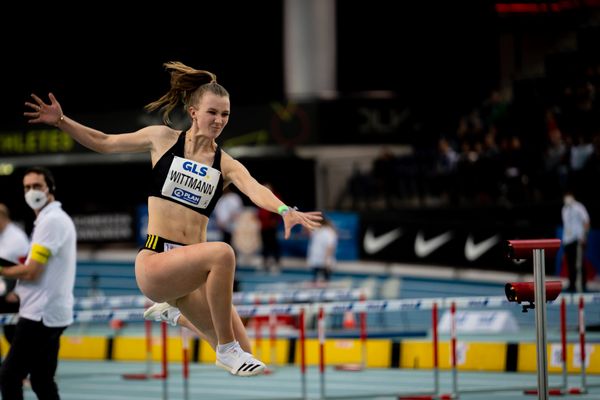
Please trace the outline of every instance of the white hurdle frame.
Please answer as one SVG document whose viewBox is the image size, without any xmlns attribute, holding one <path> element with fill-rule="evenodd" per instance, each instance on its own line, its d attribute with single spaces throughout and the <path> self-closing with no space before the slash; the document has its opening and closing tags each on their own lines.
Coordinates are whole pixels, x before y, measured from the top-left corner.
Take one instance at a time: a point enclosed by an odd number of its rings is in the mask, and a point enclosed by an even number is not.
<svg viewBox="0 0 600 400">
<path fill-rule="evenodd" d="M 440 299 L 432 298 L 388 300 L 373 300 L 350 302 L 281 304 L 249 305 L 237 306 L 238 312 L 241 316 L 297 315 L 300 320 L 299 342 L 302 398 L 307 399 L 307 384 L 305 346 L 305 314 L 313 313 L 322 308 L 324 315 L 330 313 L 343 313 L 348 310 L 355 312 L 378 312 L 420 310 L 432 310 L 433 324 L 437 319 L 437 309 L 448 308 L 452 309 L 452 305 L 459 308 L 482 307 L 500 307 L 515 304 L 508 302 L 504 296 L 452 297 Z M 585 303 L 600 304 L 600 294 L 589 293 L 578 295 L 560 295 L 556 301 L 548 304 L 553 305 L 560 301 L 570 305 L 578 304 L 578 318 L 581 371 L 581 388 L 569 388 L 569 394 L 585 393 L 588 387 L 600 386 L 600 384 L 589 384 L 586 379 L 586 344 L 584 310 Z M 75 311 L 75 322 L 107 322 L 113 319 L 119 319 L 129 322 L 143 322 L 143 307 L 134 309 L 108 310 L 87 310 Z M 434 379 L 433 395 L 425 398 L 437 399 L 458 397 L 460 393 L 491 392 L 520 389 L 521 388 L 483 388 L 475 390 L 463 389 L 458 388 L 458 376 L 457 365 L 453 366 L 456 377 L 453 381 L 453 389 L 450 395 L 439 393 L 439 374 L 437 360 L 437 330 L 434 329 Z M 15 323 L 17 318 L 16 314 L 0 314 L 0 324 Z M 404 396 L 403 392 L 392 395 Z M 567 368 L 567 363 L 562 363 L 563 368 Z M 453 328 L 454 336 L 456 341 L 456 332 Z M 456 361 L 456 353 L 452 356 Z"/>
</svg>

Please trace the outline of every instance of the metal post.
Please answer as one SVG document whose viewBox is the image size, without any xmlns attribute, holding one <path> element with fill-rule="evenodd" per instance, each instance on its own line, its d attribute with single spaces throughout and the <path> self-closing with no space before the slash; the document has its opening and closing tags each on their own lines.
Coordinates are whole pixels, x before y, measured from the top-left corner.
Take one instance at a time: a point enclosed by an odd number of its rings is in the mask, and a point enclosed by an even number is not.
<svg viewBox="0 0 600 400">
<path fill-rule="evenodd" d="M 576 289 L 577 293 L 583 293 L 583 284 L 585 277 L 585 272 L 583 266 L 583 253 L 582 244 L 578 241 L 576 249 Z"/>
<path fill-rule="evenodd" d="M 299 317 L 299 338 L 300 342 L 299 346 L 300 354 L 300 363 L 301 375 L 302 399 L 307 400 L 307 389 L 306 366 L 306 357 L 305 353 L 306 349 L 305 342 L 305 309 L 301 307 Z"/>
<path fill-rule="evenodd" d="M 325 388 L 325 352 L 324 348 L 325 344 L 325 319 L 323 307 L 320 307 L 318 313 L 318 323 L 317 330 L 318 328 L 319 351 L 319 365 L 320 387 L 320 399 L 326 399 Z"/>
<path fill-rule="evenodd" d="M 565 394 L 568 390 L 568 347 L 567 343 L 566 314 L 566 300 L 563 295 L 561 299 L 560 314 L 561 336 L 561 354 L 562 376 L 563 383 L 562 384 L 562 390 Z"/>
<path fill-rule="evenodd" d="M 456 322 L 456 303 L 452 301 L 451 306 L 451 357 L 452 379 L 452 394 L 453 398 L 458 398 L 459 394 L 458 390 L 457 353 L 457 342 L 456 335 L 457 337 Z"/>
<path fill-rule="evenodd" d="M 367 312 L 363 310 L 360 314 L 360 332 L 361 354 L 361 360 L 360 367 L 363 371 L 367 366 L 367 354 L 368 356 L 367 349 Z M 361 302 L 366 301 L 365 295 L 361 294 L 360 298 Z"/>
<path fill-rule="evenodd" d="M 580 350 L 581 372 L 581 389 L 582 393 L 587 393 L 586 370 L 586 360 L 585 337 L 585 327 L 584 304 L 584 298 L 581 294 L 579 298 L 578 319 L 580 342 Z"/>
<path fill-rule="evenodd" d="M 163 365 L 162 388 L 163 386 L 162 399 L 164 400 L 168 400 L 168 328 L 166 322 L 162 320 L 161 325 L 162 347 L 162 361 Z"/>
<path fill-rule="evenodd" d="M 434 388 L 434 392 L 436 395 L 439 394 L 440 389 L 439 378 L 439 367 L 438 344 L 438 307 L 437 302 L 434 301 L 432 311 L 432 330 L 433 328 L 432 336 L 433 356 Z"/>
<path fill-rule="evenodd" d="M 180 330 L 181 334 L 182 346 L 182 367 L 183 389 L 183 400 L 189 400 L 189 340 L 189 336 L 187 328 L 181 326 Z"/>
<path fill-rule="evenodd" d="M 548 373 L 546 339 L 546 301 L 545 276 L 544 249 L 533 249 L 533 255 L 534 277 L 534 294 L 536 318 L 537 357 L 537 370 L 538 394 L 540 400 L 547 400 L 549 396 L 548 385 Z"/>
<path fill-rule="evenodd" d="M 152 329 L 152 320 L 145 320 L 145 332 L 146 336 L 145 340 L 146 348 L 146 375 L 147 379 L 151 379 L 153 376 L 152 372 L 153 360 L 153 355 L 152 350 L 153 346 Z"/>
</svg>

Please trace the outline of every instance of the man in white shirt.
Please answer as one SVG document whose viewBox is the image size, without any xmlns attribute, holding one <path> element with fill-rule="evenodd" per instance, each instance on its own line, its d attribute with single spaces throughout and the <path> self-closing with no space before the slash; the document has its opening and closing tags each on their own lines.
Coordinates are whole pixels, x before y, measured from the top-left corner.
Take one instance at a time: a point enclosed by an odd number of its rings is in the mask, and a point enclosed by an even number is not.
<svg viewBox="0 0 600 400">
<path fill-rule="evenodd" d="M 338 239 L 338 235 L 332 223 L 328 218 L 324 217 L 322 221 L 321 227 L 315 229 L 311 232 L 308 246 L 307 257 L 308 266 L 313 270 L 314 278 L 314 282 L 318 282 L 321 274 L 326 283 L 330 280 L 332 269 L 336 261 L 336 255 Z"/>
<path fill-rule="evenodd" d="M 241 196 L 236 192 L 232 190 L 230 186 L 226 186 L 223 191 L 223 194 L 216 204 L 213 212 L 216 219 L 217 226 L 222 234 L 222 241 L 233 246 L 231 247 L 236 251 L 232 241 L 234 229 L 238 218 L 241 214 L 244 208 L 243 202 Z M 234 276 L 234 292 L 239 291 L 239 280 Z"/>
<path fill-rule="evenodd" d="M 572 192 L 566 191 L 564 197 L 564 204 L 562 208 L 562 216 L 563 228 L 562 243 L 568 268 L 569 280 L 569 286 L 568 291 L 573 292 L 580 292 L 586 290 L 586 279 L 583 267 L 583 250 L 587 241 L 587 238 L 590 227 L 590 220 L 588 212 L 586 208 L 583 204 L 576 200 Z"/>
<path fill-rule="evenodd" d="M 0 203 L 0 259 L 16 264 L 25 260 L 29 250 L 29 240 L 25 232 L 11 220 L 8 207 L 4 204 Z M 17 296 L 13 291 L 17 280 L 0 278 L 0 313 L 17 313 L 19 306 L 19 301 Z M 11 344 L 15 326 L 11 324 L 3 325 L 4 333 L 7 341 Z"/>
<path fill-rule="evenodd" d="M 76 267 L 76 233 L 73 221 L 62 209 L 61 203 L 55 200 L 55 190 L 54 179 L 50 171 L 41 167 L 33 167 L 26 171 L 23 178 L 25 200 L 36 214 L 31 240 L 31 247 L 25 262 L 14 266 L 0 266 L 0 276 L 18 279 L 16 291 L 20 299 L 19 316 L 14 339 L 7 356 L 0 368 L 0 389 L 3 399 L 23 400 L 22 380 L 29 374 L 32 389 L 40 399 L 59 399 L 58 388 L 54 379 L 58 361 L 60 338 L 63 332 L 73 321 L 74 286 Z"/>
<path fill-rule="evenodd" d="M 222 234 L 222 241 L 229 244 L 232 244 L 232 236 L 237 219 L 243 211 L 243 202 L 241 197 L 229 187 L 224 188 L 222 196 L 217 203 L 214 210 L 214 214 L 216 218 L 217 225 Z"/>
</svg>

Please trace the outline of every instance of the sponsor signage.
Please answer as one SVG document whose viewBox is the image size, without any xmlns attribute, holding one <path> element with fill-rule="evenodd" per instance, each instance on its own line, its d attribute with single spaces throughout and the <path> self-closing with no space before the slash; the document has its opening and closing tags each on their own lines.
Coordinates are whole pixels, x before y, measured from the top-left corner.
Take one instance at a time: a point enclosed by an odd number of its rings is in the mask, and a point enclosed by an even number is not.
<svg viewBox="0 0 600 400">
<path fill-rule="evenodd" d="M 425 136 L 429 122 L 422 111 L 407 99 L 348 99 L 331 101 L 289 102 L 273 102 L 262 105 L 237 106 L 234 116 L 218 140 L 224 148 L 239 146 L 274 145 L 289 148 L 301 145 L 364 144 L 398 143 L 415 144 Z M 66 133 L 58 128 L 0 130 L 0 155 L 12 157 L 45 154 L 76 154 L 93 152 L 75 141 Z M 90 115 L 75 115 L 74 119 L 104 131 L 134 131 L 144 126 L 162 123 L 160 113 L 141 113 L 137 110 Z M 178 129 L 187 129 L 190 123 L 188 116 L 176 109 L 172 116 L 173 126 Z"/>
<path fill-rule="evenodd" d="M 491 210 L 480 211 L 474 210 L 435 210 L 412 210 L 404 212 L 369 212 L 361 214 L 361 258 L 381 261 L 494 269 L 513 271 L 530 271 L 531 266 L 530 261 L 525 262 L 509 260 L 506 254 L 506 241 L 512 239 L 541 238 L 556 238 L 554 226 L 551 222 L 537 222 L 535 214 L 527 214 L 527 219 L 521 218 L 520 213 L 515 213 L 511 216 L 500 210 L 496 213 Z M 546 264 L 547 270 L 554 273 L 554 262 L 550 259 Z"/>
<path fill-rule="evenodd" d="M 9 157 L 61 154 L 84 154 L 93 152 L 84 146 L 76 142 L 70 135 L 58 128 L 41 125 L 33 126 L 26 124 L 20 124 L 20 128 L 0 130 L 0 156 Z M 142 117 L 149 115 L 138 111 L 122 111 L 117 112 L 86 115 L 69 115 L 79 122 L 85 125 L 90 125 L 99 130 L 110 132 L 114 131 L 127 132 L 134 131 L 146 125 Z"/>
<path fill-rule="evenodd" d="M 425 109 L 415 104 L 414 100 L 397 98 L 387 99 L 378 99 L 356 98 L 354 99 L 341 99 L 334 101 L 322 101 L 318 103 L 319 117 L 317 124 L 319 131 L 325 133 L 318 136 L 318 143 L 323 144 L 371 144 L 392 143 L 415 144 L 420 141 L 428 139 L 427 134 L 432 123 L 431 118 L 428 118 Z"/>
<path fill-rule="evenodd" d="M 134 240 L 134 220 L 129 213 L 100 213 L 96 214 L 78 214 L 73 216 L 73 220 L 76 228 L 78 242 L 130 242 Z"/>
<path fill-rule="evenodd" d="M 7 156 L 23 156 L 28 155 L 51 154 L 79 152 L 84 151 L 82 146 L 78 144 L 66 133 L 58 129 L 44 129 L 42 130 L 30 130 L 23 132 L 19 131 L 7 132 L 0 132 L 0 155 Z"/>
<path fill-rule="evenodd" d="M 455 315 L 455 328 L 457 333 L 515 333 L 519 331 L 519 327 L 516 319 L 513 314 L 506 310 L 492 311 L 469 311 L 457 311 Z M 447 310 L 442 316 L 439 322 L 438 329 L 440 333 L 450 333 L 452 321 L 451 313 Z"/>
</svg>

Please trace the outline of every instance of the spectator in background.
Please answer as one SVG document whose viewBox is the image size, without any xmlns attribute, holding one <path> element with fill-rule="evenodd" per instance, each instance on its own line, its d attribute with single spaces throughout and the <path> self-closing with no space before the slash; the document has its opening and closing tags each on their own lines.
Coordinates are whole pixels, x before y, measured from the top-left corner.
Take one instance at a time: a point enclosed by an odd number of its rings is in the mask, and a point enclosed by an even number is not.
<svg viewBox="0 0 600 400">
<path fill-rule="evenodd" d="M 510 205 L 521 204 L 527 199 L 527 192 L 529 179 L 528 162 L 528 155 L 524 150 L 522 144 L 521 139 L 518 135 L 514 134 L 502 139 L 502 153 L 500 159 L 503 174 L 502 187 L 502 191 L 504 196 L 504 200 Z"/>
<path fill-rule="evenodd" d="M 223 195 L 217 202 L 214 209 L 214 213 L 216 220 L 217 226 L 222 236 L 222 241 L 230 245 L 235 253 L 235 247 L 231 244 L 236 222 L 243 210 L 243 202 L 241 196 L 230 187 L 225 187 L 223 190 Z M 234 278 L 233 292 L 239 291 L 240 287 L 239 280 Z"/>
<path fill-rule="evenodd" d="M 586 277 L 583 269 L 584 253 L 584 249 L 587 241 L 587 237 L 590 227 L 590 219 L 586 207 L 576 199 L 571 191 L 566 191 L 564 195 L 564 204 L 561 211 L 562 216 L 563 228 L 562 243 L 564 250 L 565 259 L 567 264 L 569 279 L 568 292 L 580 292 L 586 290 Z"/>
<path fill-rule="evenodd" d="M 104 297 L 104 291 L 101 289 L 100 284 L 100 277 L 97 272 L 95 272 L 91 275 L 90 280 L 90 284 L 89 288 L 87 292 L 87 296 L 91 298 L 99 298 Z"/>
<path fill-rule="evenodd" d="M 327 283 L 330 280 L 332 269 L 336 262 L 336 255 L 338 239 L 338 234 L 334 226 L 329 218 L 324 217 L 321 226 L 311 232 L 308 245 L 307 260 L 308 266 L 312 269 L 313 273 L 314 282 L 318 282 L 320 278 Z"/>
<path fill-rule="evenodd" d="M 600 133 L 597 133 L 593 139 L 594 150 L 587 160 L 582 171 L 583 180 L 587 183 L 600 182 Z M 580 193 L 583 200 L 588 204 L 600 204 L 600 191 L 597 190 L 596 185 L 585 184 Z"/>
<path fill-rule="evenodd" d="M 576 134 L 572 144 L 570 147 L 570 153 L 569 186 L 578 190 L 584 188 L 586 184 L 583 170 L 587 161 L 594 152 L 594 145 L 582 134 Z"/>
<path fill-rule="evenodd" d="M 243 210 L 243 202 L 241 196 L 229 187 L 224 188 L 222 197 L 220 198 L 215 206 L 214 212 L 217 225 L 222 235 L 222 241 L 231 245 L 232 241 L 232 237 L 237 219 Z"/>
<path fill-rule="evenodd" d="M 0 258 L 14 264 L 23 263 L 25 260 L 29 251 L 29 240 L 25 232 L 11 220 L 8 207 L 4 204 L 0 203 Z M 16 285 L 16 279 L 4 279 L 0 278 L 0 286 L 2 283 L 5 289 L 1 291 L 0 298 L 0 313 L 14 313 L 18 312 L 19 306 L 19 301 L 18 296 L 13 292 Z M 12 343 L 12 339 L 14 335 L 15 328 L 15 324 L 4 324 L 3 328 L 6 339 L 8 343 Z"/>
<path fill-rule="evenodd" d="M 494 127 L 500 127 L 504 124 L 508 114 L 509 102 L 500 90 L 494 88 L 490 93 L 487 99 L 483 102 L 480 113 L 484 131 L 488 131 Z"/>
<path fill-rule="evenodd" d="M 546 193 L 552 198 L 560 198 L 561 193 L 563 193 L 567 183 L 569 168 L 569 158 L 567 145 L 563 139 L 562 133 L 557 127 L 548 132 L 548 143 L 544 153 L 544 174 L 545 180 L 543 188 Z"/>
<path fill-rule="evenodd" d="M 461 150 L 457 164 L 457 172 L 455 181 L 456 181 L 458 190 L 460 194 L 460 201 L 465 204 L 474 204 L 479 190 L 479 183 L 481 179 L 480 172 L 478 167 L 482 149 L 481 143 L 477 142 L 471 145 L 468 141 L 461 141 Z"/>
<path fill-rule="evenodd" d="M 466 115 L 460 117 L 456 133 L 461 144 L 466 142 L 469 146 L 473 146 L 476 143 L 482 140 L 484 129 L 484 122 L 480 115 L 480 111 L 476 108 L 474 108 Z"/>
<path fill-rule="evenodd" d="M 39 399 L 59 399 L 58 388 L 54 378 L 57 366 L 61 334 L 73 322 L 74 288 L 76 269 L 76 231 L 72 218 L 61 208 L 61 203 L 55 200 L 55 190 L 54 178 L 48 169 L 34 166 L 26 171 L 23 178 L 23 186 L 25 193 L 25 201 L 34 211 L 36 215 L 29 253 L 25 262 L 9 267 L 0 267 L 0 276 L 19 279 L 15 290 L 20 299 L 19 316 L 12 344 L 6 359 L 0 369 L 0 389 L 3 399 L 23 399 L 23 381 L 29 373 L 32 389 Z"/>
<path fill-rule="evenodd" d="M 446 138 L 443 137 L 438 139 L 437 150 L 437 154 L 435 160 L 435 166 L 434 173 L 431 178 L 434 194 L 440 196 L 444 202 L 453 202 L 453 196 L 455 192 L 455 183 L 457 167 L 459 160 L 459 155 L 454 149 Z"/>
<path fill-rule="evenodd" d="M 354 210 L 368 208 L 376 190 L 372 174 L 363 172 L 358 162 L 354 162 L 351 175 L 348 178 L 345 188 L 341 194 L 336 208 L 342 208 L 342 203 L 349 197 L 349 207 Z"/>
<path fill-rule="evenodd" d="M 379 155 L 373 160 L 372 169 L 372 176 L 378 194 L 382 196 L 384 201 L 384 207 L 388 208 L 393 207 L 393 201 L 397 195 L 397 159 L 393 152 L 388 147 L 383 147 Z"/>
<path fill-rule="evenodd" d="M 478 162 L 478 166 L 480 170 L 480 175 L 486 179 L 480 179 L 480 183 L 479 205 L 489 205 L 496 201 L 499 195 L 502 170 L 500 164 L 501 154 L 496 139 L 497 131 L 493 126 L 484 136 L 481 153 Z"/>
<path fill-rule="evenodd" d="M 281 251 L 277 235 L 277 229 L 281 219 L 275 214 L 261 208 L 258 209 L 258 218 L 260 222 L 261 230 L 262 250 L 263 270 L 265 271 L 278 272 L 281 255 Z M 272 185 L 268 182 L 263 185 L 273 191 Z M 274 193 L 278 198 L 279 196 L 275 191 Z"/>
</svg>

